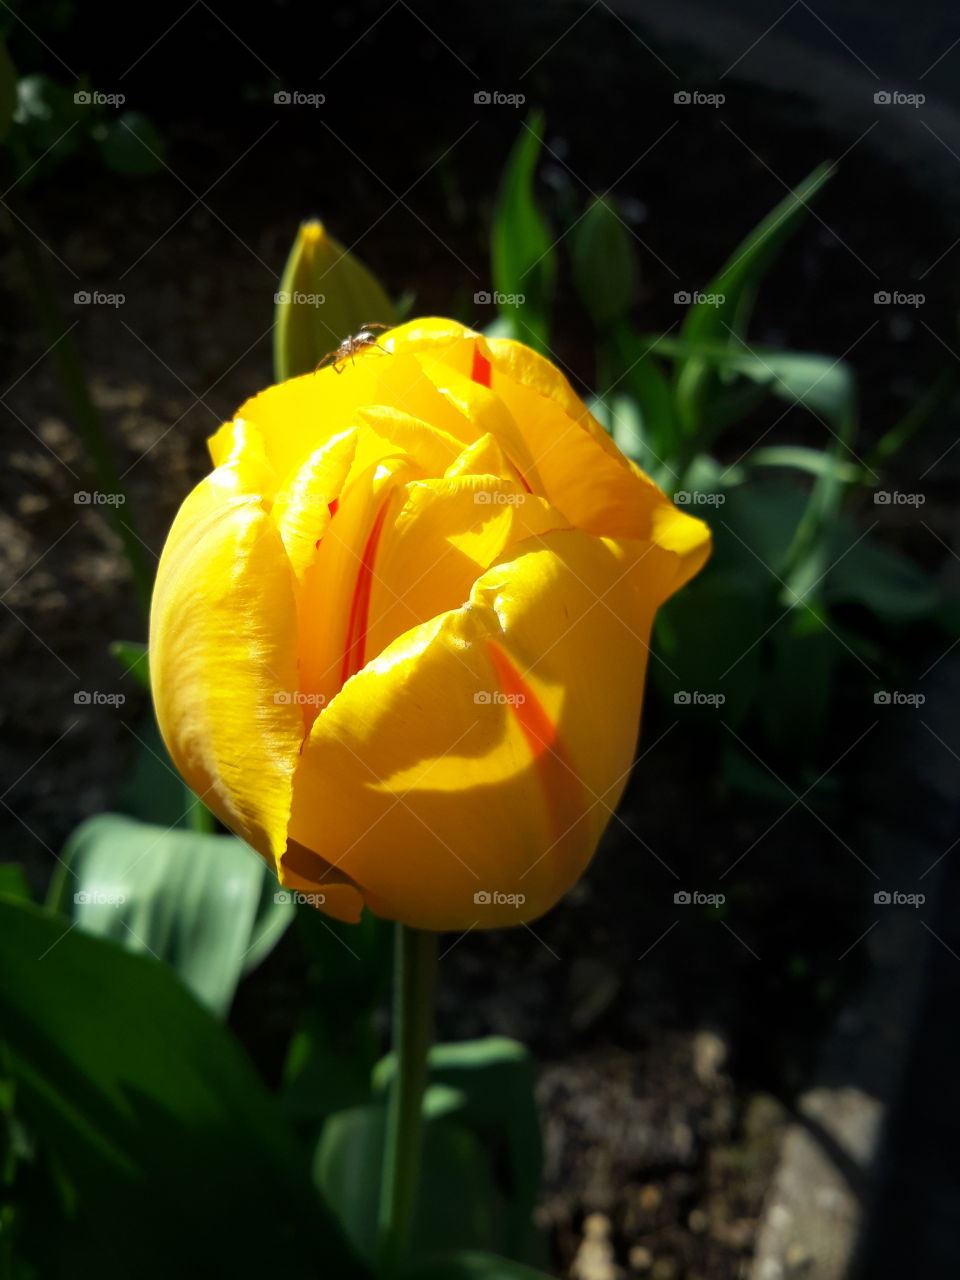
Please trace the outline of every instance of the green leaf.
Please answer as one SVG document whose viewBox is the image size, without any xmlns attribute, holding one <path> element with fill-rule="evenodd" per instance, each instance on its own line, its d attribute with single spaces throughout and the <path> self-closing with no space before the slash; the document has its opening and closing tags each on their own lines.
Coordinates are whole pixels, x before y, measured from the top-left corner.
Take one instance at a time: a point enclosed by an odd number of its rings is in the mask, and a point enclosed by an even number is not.
<svg viewBox="0 0 960 1280">
<path fill-rule="evenodd" d="M 0 865 L 0 896 L 25 901 L 30 901 L 32 896 L 22 867 L 16 863 L 5 863 Z"/>
<path fill-rule="evenodd" d="M 131 774 L 124 785 L 119 806 L 124 813 L 139 820 L 168 826 L 187 827 L 191 826 L 191 810 L 196 801 L 174 768 L 152 714 L 138 732 L 138 745 Z"/>
<path fill-rule="evenodd" d="M 150 691 L 150 678 L 147 645 L 136 642 L 114 641 L 110 646 L 110 652 L 122 665 L 125 669 L 133 675 L 145 690 Z"/>
<path fill-rule="evenodd" d="M 149 119 L 140 112 L 130 111 L 122 114 L 106 123 L 98 140 L 102 158 L 108 167 L 118 173 L 129 175 L 145 175 L 160 171 L 164 168 L 165 144 Z"/>
<path fill-rule="evenodd" d="M 557 265 L 552 233 L 534 198 L 534 177 L 542 142 L 544 119 L 542 113 L 536 112 L 531 115 L 509 157 L 501 182 L 492 228 L 492 272 L 495 291 L 506 299 L 524 297 L 523 303 L 506 302 L 501 305 L 501 317 L 516 327 L 515 334 L 544 355 L 549 349 L 549 306 L 554 290 Z"/>
<path fill-rule="evenodd" d="M 165 966 L 69 927 L 62 917 L 31 906 L 0 901 L 0 1031 L 6 1072 L 17 1084 L 17 1113 L 68 1177 L 76 1209 L 70 1232 L 56 1242 L 61 1264 L 45 1273 L 128 1280 L 132 1258 L 139 1278 L 159 1280 L 184 1272 L 217 1275 L 281 1275 L 287 1280 L 318 1280 L 321 1275 L 356 1280 L 367 1275 L 311 1186 L 307 1165 L 269 1095 L 227 1031 L 192 999 Z"/>
<path fill-rule="evenodd" d="M 613 382 L 631 393 L 640 408 L 643 435 L 648 443 L 647 465 L 656 465 L 661 474 L 670 472 L 675 463 L 680 444 L 679 428 L 672 388 L 652 351 L 652 344 L 637 334 L 627 321 L 615 325 L 604 347 L 605 363 L 617 371 Z"/>
<path fill-rule="evenodd" d="M 28 172 L 31 179 L 39 172 L 44 172 L 77 150 L 84 136 L 81 124 L 85 118 L 82 113 L 91 109 L 75 103 L 73 92 L 48 76 L 37 74 L 21 77 L 17 84 L 17 101 L 13 119 L 23 145 L 18 150 L 18 162 L 25 177 Z"/>
<path fill-rule="evenodd" d="M 725 499 L 712 523 L 715 535 L 715 548 L 711 563 L 713 571 L 731 575 L 743 583 L 755 583 L 757 588 L 775 592 L 780 584 L 781 566 L 792 544 L 806 505 L 806 495 L 800 486 L 785 479 L 771 477 L 752 480 L 725 493 Z"/>
<path fill-rule="evenodd" d="M 779 467 L 796 469 L 815 476 L 831 473 L 844 484 L 854 484 L 862 479 L 862 471 L 858 465 L 841 460 L 824 451 L 798 446 L 770 446 L 755 450 L 746 457 L 745 462 L 749 467 Z"/>
<path fill-rule="evenodd" d="M 703 573 L 659 610 L 655 621 L 656 655 L 650 666 L 651 676 L 673 715 L 719 726 L 721 719 L 735 725 L 744 718 L 757 696 L 760 649 L 755 643 L 768 622 L 762 581 L 714 571 Z M 718 695 L 725 700 L 721 703 L 705 701 L 703 695 Z"/>
<path fill-rule="evenodd" d="M 371 1100 L 370 1075 L 380 1052 L 380 1036 L 374 1025 L 374 1014 L 388 994 L 391 971 L 392 925 L 364 910 L 359 925 L 349 925 L 326 917 L 311 908 L 297 911 L 295 928 L 308 960 L 307 988 L 303 1018 L 291 1045 L 285 1066 L 282 1098 L 285 1110 L 303 1134 L 315 1142 L 323 1120 L 332 1113 Z"/>
<path fill-rule="evenodd" d="M 194 995 L 215 1014 L 225 1017 L 242 974 L 257 966 L 273 948 L 292 920 L 294 910 L 289 894 L 279 890 L 275 877 L 253 851 L 236 837 L 206 834 L 145 824 L 122 816 L 105 814 L 87 820 L 72 834 L 62 857 L 70 873 L 61 879 L 60 900 L 72 899 L 72 918 L 84 932 L 112 939 L 131 951 L 151 954 L 171 966 Z"/>
<path fill-rule="evenodd" d="M 493 1157 L 495 1167 L 503 1171 L 508 1214 L 504 1247 L 511 1255 L 525 1256 L 532 1245 L 531 1219 L 539 1191 L 543 1156 L 539 1120 L 534 1098 L 534 1076 L 532 1060 L 526 1047 L 512 1039 L 494 1036 L 472 1041 L 432 1045 L 429 1054 L 430 1083 L 453 1091 L 463 1099 L 455 1120 L 476 1134 Z M 385 1092 L 395 1071 L 395 1059 L 392 1053 L 379 1062 L 374 1074 L 374 1089 Z"/>
<path fill-rule="evenodd" d="M 747 326 L 761 280 L 807 211 L 807 205 L 833 173 L 834 165 L 829 163 L 819 166 L 764 218 L 739 246 L 703 292 L 704 298 L 723 299 L 717 306 L 704 300 L 691 307 L 683 323 L 680 337 L 691 342 L 718 341 L 723 343 L 746 337 Z M 683 361 L 677 372 L 677 397 L 685 430 L 693 434 L 698 430 L 715 380 L 711 370 L 698 358 Z"/>
<path fill-rule="evenodd" d="M 841 557 L 827 575 L 824 590 L 825 599 L 835 603 L 858 603 L 879 616 L 894 621 L 909 621 L 927 616 L 935 610 L 941 596 L 933 578 L 906 556 L 872 537 L 864 537 L 845 555 L 844 550 L 856 541 L 856 533 L 851 525 L 845 525 L 834 549 L 836 557 Z"/>
<path fill-rule="evenodd" d="M 824 419 L 838 430 L 856 408 L 856 382 L 852 371 L 846 363 L 828 355 L 796 352 L 742 345 L 738 342 L 702 341 L 664 336 L 653 341 L 654 351 L 681 361 L 696 361 L 728 375 L 742 375 L 786 402 L 798 404 Z"/>
<path fill-rule="evenodd" d="M 807 760 L 812 757 L 825 727 L 830 705 L 833 679 L 838 662 L 848 655 L 819 612 L 809 607 L 791 611 L 779 621 L 764 641 L 768 664 L 764 675 L 762 697 L 758 699 L 759 712 L 767 741 L 794 760 Z"/>
<path fill-rule="evenodd" d="M 403 1273 L 403 1280 L 551 1280 L 545 1273 L 493 1254 L 468 1251 L 459 1251 L 433 1257 Z"/>
<path fill-rule="evenodd" d="M 17 78 L 16 71 L 8 52 L 5 41 L 0 38 L 0 142 L 5 139 L 10 129 L 17 103 Z"/>
<path fill-rule="evenodd" d="M 485 1247 L 499 1235 L 498 1225 L 502 1207 L 484 1151 L 473 1133 L 445 1119 L 428 1118 L 425 1122 L 420 1185 L 411 1238 L 411 1253 L 414 1258 L 441 1250 Z M 372 1262 L 375 1257 L 382 1163 L 386 1132 L 386 1107 L 370 1105 L 336 1113 L 328 1119 L 317 1149 L 314 1169 L 318 1187 L 334 1210 L 347 1237 L 366 1260 Z"/>
<path fill-rule="evenodd" d="M 571 248 L 574 282 L 596 328 L 603 332 L 626 316 L 635 299 L 639 281 L 639 271 L 633 237 L 617 213 L 612 201 L 605 197 L 596 197 L 576 225 L 571 236 Z"/>
</svg>

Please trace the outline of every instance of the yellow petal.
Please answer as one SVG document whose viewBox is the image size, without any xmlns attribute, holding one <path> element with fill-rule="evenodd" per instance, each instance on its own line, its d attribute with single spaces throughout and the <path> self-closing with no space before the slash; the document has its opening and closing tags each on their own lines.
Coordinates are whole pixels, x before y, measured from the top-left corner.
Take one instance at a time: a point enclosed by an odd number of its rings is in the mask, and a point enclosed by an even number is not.
<svg viewBox="0 0 960 1280">
<path fill-rule="evenodd" d="M 382 533 L 374 570 L 368 626 L 367 657 L 372 658 L 403 632 L 466 602 L 477 578 L 508 548 L 528 537 L 568 526 L 563 517 L 544 500 L 525 492 L 519 484 L 495 475 L 459 475 L 453 478 L 429 479 L 407 484 L 405 502 Z"/>
<path fill-rule="evenodd" d="M 355 882 L 374 912 L 418 927 L 444 929 L 497 926 L 532 919 L 550 907 L 580 876 L 622 790 L 631 763 L 641 701 L 646 649 L 655 602 L 644 591 L 644 546 L 611 544 L 573 530 L 528 539 L 478 581 L 468 604 L 409 631 L 345 685 L 312 727 L 295 780 L 290 836 Z M 506 895 L 501 902 L 474 900 L 485 893 Z"/>
<path fill-rule="evenodd" d="M 158 724 L 174 763 L 191 787 L 222 821 L 274 864 L 284 850 L 293 776 L 303 732 L 301 714 L 292 697 L 297 687 L 296 652 L 291 640 L 296 628 L 293 576 L 278 532 L 261 497 L 274 483 L 252 434 L 240 432 L 235 456 L 200 483 L 181 507 L 167 540 L 158 570 L 151 611 L 149 653 Z"/>
</svg>

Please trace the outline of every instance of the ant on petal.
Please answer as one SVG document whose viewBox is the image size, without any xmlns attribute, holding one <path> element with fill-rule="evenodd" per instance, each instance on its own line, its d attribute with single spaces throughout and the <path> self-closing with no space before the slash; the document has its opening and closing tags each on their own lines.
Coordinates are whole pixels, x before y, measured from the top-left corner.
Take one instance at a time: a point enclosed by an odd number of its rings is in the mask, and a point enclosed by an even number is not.
<svg viewBox="0 0 960 1280">
<path fill-rule="evenodd" d="M 393 326 L 377 323 L 363 324 L 358 334 L 346 337 L 337 348 L 326 354 L 316 366 L 315 372 L 331 363 L 335 372 L 341 373 L 347 361 L 354 362 L 356 355 L 374 346 L 384 354 L 391 354 L 379 345 L 374 330 L 387 330 Z"/>
</svg>

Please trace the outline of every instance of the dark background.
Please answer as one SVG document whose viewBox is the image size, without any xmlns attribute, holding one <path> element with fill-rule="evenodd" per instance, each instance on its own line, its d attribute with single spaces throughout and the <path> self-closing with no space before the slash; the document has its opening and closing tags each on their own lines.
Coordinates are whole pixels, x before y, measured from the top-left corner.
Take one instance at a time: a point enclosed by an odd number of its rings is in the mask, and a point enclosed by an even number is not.
<svg viewBox="0 0 960 1280">
<path fill-rule="evenodd" d="M 79 153 L 51 174 L 6 190 L 2 199 L 38 239 L 117 448 L 145 543 L 155 556 L 178 503 L 207 466 L 203 439 L 250 393 L 271 381 L 272 294 L 299 221 L 317 215 L 378 274 L 393 297 L 414 290 L 414 311 L 486 324 L 471 295 L 491 287 L 487 238 L 500 173 L 527 111 L 541 106 L 547 122 L 538 198 L 559 234 L 588 196 L 611 190 L 639 243 L 643 279 L 633 318 L 647 331 L 675 324 L 674 292 L 702 288 L 745 233 L 821 160 L 842 157 L 839 171 L 769 277 L 756 312 L 756 341 L 846 356 L 861 380 L 863 448 L 910 407 L 956 355 L 960 118 L 956 117 L 960 26 L 949 5 L 926 3 L 887 13 L 857 2 L 830 7 L 516 4 L 261 5 L 246 10 L 201 1 L 177 6 L 35 4 L 8 28 L 17 67 L 118 94 L 151 118 L 164 145 L 164 168 L 148 177 L 119 176 Z M 724 732 L 651 695 L 635 777 L 590 874 L 562 906 L 529 929 L 449 941 L 441 972 L 440 1030 L 448 1038 L 502 1031 L 527 1041 L 538 1055 L 548 1156 L 542 1213 L 559 1265 L 570 1265 L 590 1213 L 604 1213 L 621 1266 L 646 1248 L 663 1278 L 745 1276 L 771 1202 L 782 1142 L 811 1088 L 827 1090 L 850 1146 L 815 1131 L 864 1227 L 848 1274 L 954 1276 L 959 1262 L 956 1071 L 960 936 L 955 914 L 959 667 L 941 630 L 876 635 L 896 687 L 925 690 L 926 707 L 878 714 L 856 686 L 837 686 L 828 728 L 811 753 L 761 761 L 789 786 L 765 800 L 736 791 L 723 778 Z M 99 514 L 73 506 L 87 472 L 12 251 L 3 257 L 3 596 L 5 855 L 25 860 L 39 889 L 65 836 L 84 815 L 117 805 L 148 711 L 131 688 L 123 710 L 74 708 L 74 689 L 120 687 L 106 643 L 143 632 L 119 548 Z M 887 486 L 926 492 L 925 508 L 879 511 L 886 536 L 949 585 L 956 581 L 956 416 L 948 404 L 892 467 Z M 290 940 L 242 990 L 234 1022 L 271 1080 L 297 1012 L 298 957 Z M 589 323 L 565 271 L 559 285 L 553 355 L 582 392 L 594 377 Z M 923 911 L 878 912 L 871 896 L 880 883 L 914 892 L 923 881 Z M 817 420 L 788 413 L 765 440 L 824 444 Z M 679 886 L 727 893 L 726 915 L 674 907 Z M 722 448 L 733 459 L 768 428 L 780 409 L 734 428 Z M 922 109 L 875 106 L 872 93 L 889 87 L 928 95 Z M 924 292 L 916 311 L 874 306 L 879 289 Z M 78 289 L 124 293 L 119 309 L 74 307 Z M 680 88 L 727 95 L 722 108 L 676 106 Z M 526 95 L 523 108 L 475 104 L 479 90 Z M 278 90 L 326 95 L 321 108 L 275 104 Z M 881 1147 L 865 1139 L 874 1102 L 889 1120 Z"/>
</svg>

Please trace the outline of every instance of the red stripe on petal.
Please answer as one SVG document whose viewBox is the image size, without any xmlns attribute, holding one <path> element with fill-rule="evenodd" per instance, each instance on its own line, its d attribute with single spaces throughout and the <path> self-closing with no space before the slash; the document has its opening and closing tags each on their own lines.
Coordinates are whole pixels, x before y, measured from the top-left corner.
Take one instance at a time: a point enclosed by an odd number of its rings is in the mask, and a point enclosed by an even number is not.
<svg viewBox="0 0 960 1280">
<path fill-rule="evenodd" d="M 492 374 L 491 363 L 482 353 L 476 345 L 473 352 L 471 379 L 475 382 L 486 387 L 490 388 Z"/>
<path fill-rule="evenodd" d="M 365 665 L 365 643 L 369 620 L 369 611 L 373 574 L 373 565 L 389 502 L 383 503 L 375 519 L 365 545 L 352 597 L 341 670 L 341 685 Z"/>
</svg>

